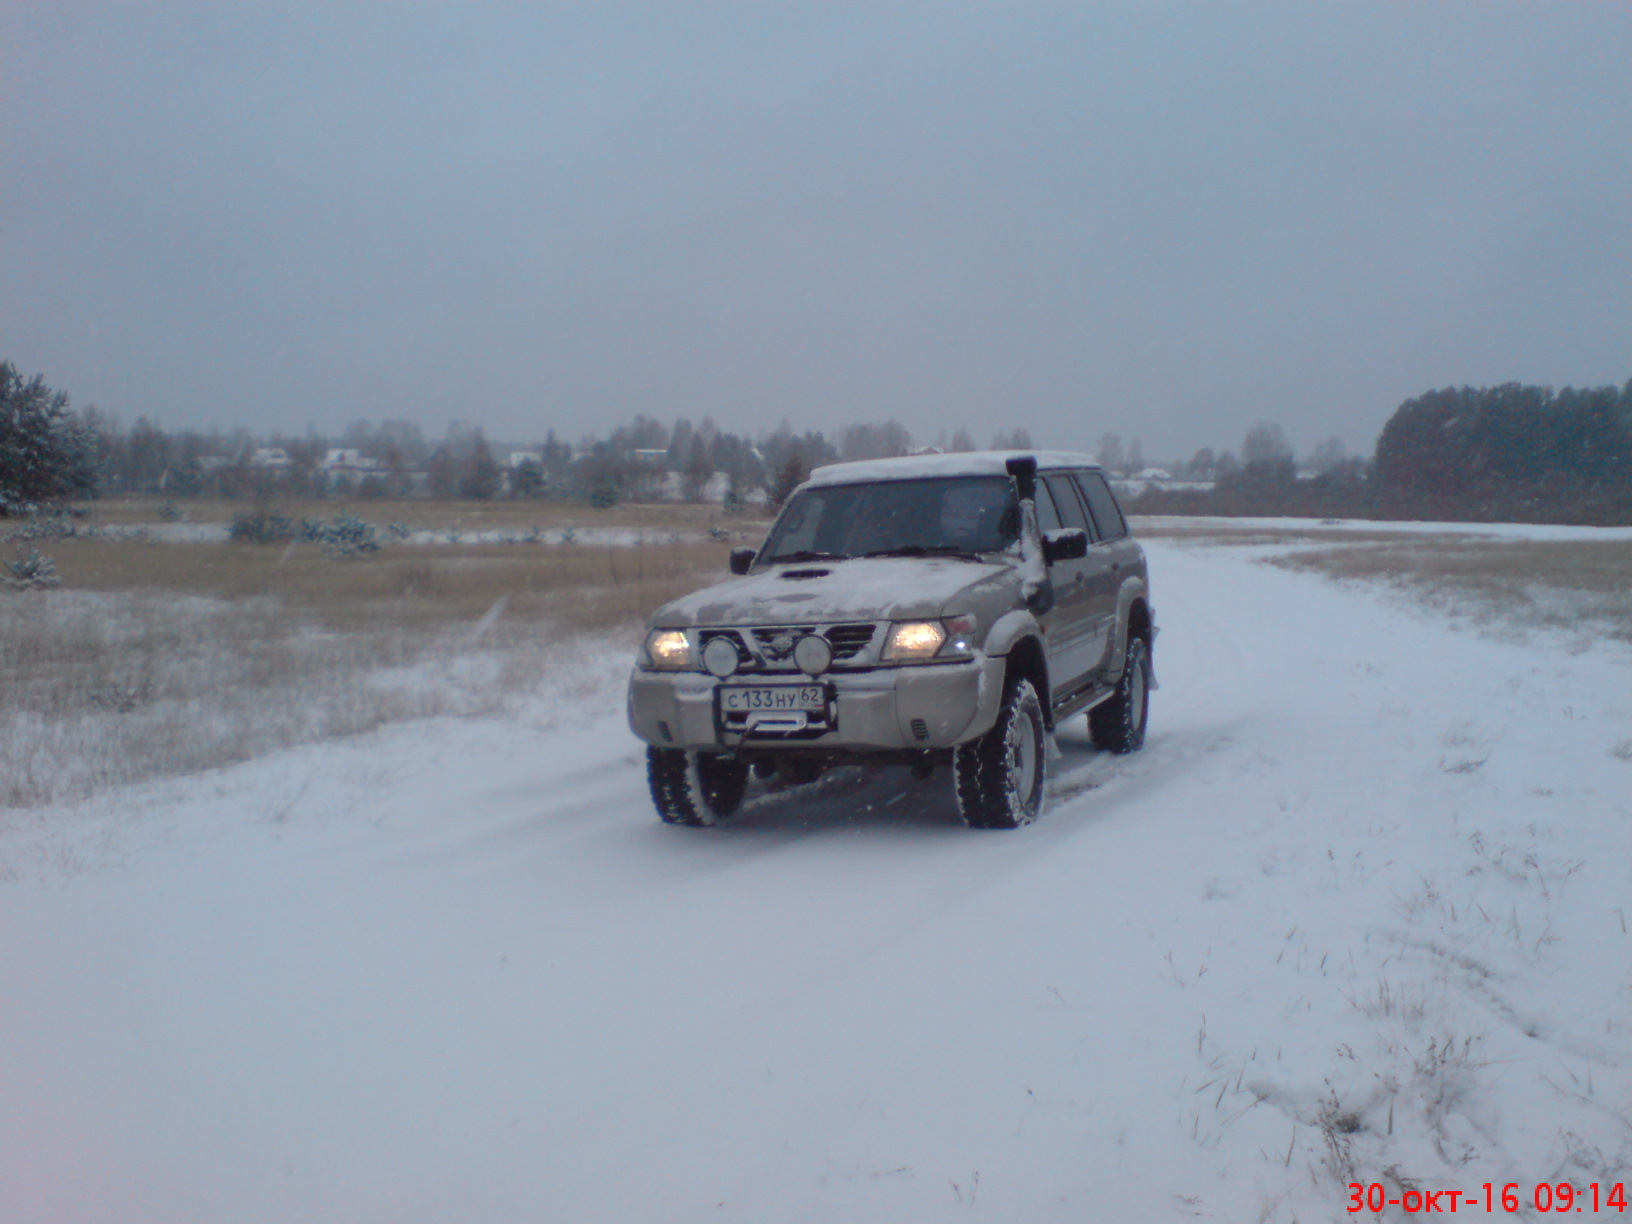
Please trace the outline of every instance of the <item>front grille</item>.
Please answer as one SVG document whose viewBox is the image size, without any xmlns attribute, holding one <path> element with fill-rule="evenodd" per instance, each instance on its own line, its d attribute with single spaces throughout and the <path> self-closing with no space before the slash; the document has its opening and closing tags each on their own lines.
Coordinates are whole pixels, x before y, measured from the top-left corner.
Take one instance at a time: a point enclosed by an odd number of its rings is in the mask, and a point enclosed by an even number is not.
<svg viewBox="0 0 1632 1224">
<path fill-rule="evenodd" d="M 828 626 L 812 624 L 703 629 L 699 634 L 699 650 L 716 636 L 728 636 L 737 648 L 741 669 L 774 672 L 794 671 L 793 648 L 803 635 L 815 633 L 825 637 L 832 646 L 835 664 L 866 665 L 868 652 L 877 634 L 875 623 L 842 623 Z"/>
<path fill-rule="evenodd" d="M 757 648 L 765 657 L 768 662 L 774 664 L 788 662 L 791 658 L 793 647 L 800 637 L 814 631 L 815 626 L 775 626 L 756 628 L 751 631 Z"/>
<path fill-rule="evenodd" d="M 871 624 L 845 624 L 830 627 L 825 634 L 833 649 L 835 660 L 848 660 L 861 653 L 872 641 L 876 627 Z"/>
</svg>

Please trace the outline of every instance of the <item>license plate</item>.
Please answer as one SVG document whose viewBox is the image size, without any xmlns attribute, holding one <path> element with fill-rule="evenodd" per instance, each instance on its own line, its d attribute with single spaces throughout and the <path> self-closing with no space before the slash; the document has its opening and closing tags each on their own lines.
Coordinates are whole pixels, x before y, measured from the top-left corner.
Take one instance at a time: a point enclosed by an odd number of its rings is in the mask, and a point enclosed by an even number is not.
<svg viewBox="0 0 1632 1224">
<path fill-rule="evenodd" d="M 803 686 L 782 685 L 762 687 L 722 687 L 719 691 L 722 712 L 741 713 L 761 711 L 821 711 L 825 709 L 825 693 L 822 685 L 807 685 Z"/>
</svg>

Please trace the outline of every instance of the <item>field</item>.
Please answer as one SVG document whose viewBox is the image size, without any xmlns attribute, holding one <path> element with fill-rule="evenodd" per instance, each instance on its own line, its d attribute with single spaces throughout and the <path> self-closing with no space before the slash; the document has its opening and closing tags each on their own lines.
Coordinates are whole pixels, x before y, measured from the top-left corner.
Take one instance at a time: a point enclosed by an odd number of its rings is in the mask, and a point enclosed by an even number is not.
<svg viewBox="0 0 1632 1224">
<path fill-rule="evenodd" d="M 1632 529 L 1593 530 L 1448 526 L 1412 531 L 1415 525 L 1277 521 L 1205 520 L 1164 518 L 1141 521 L 1141 536 L 1185 542 L 1273 549 L 1269 562 L 1286 568 L 1388 585 L 1454 617 L 1466 617 L 1496 631 L 1522 634 L 1526 629 L 1559 629 L 1632 642 Z"/>
<path fill-rule="evenodd" d="M 619 706 L 640 615 L 666 593 L 723 573 L 728 540 L 631 510 L 604 544 L 425 542 L 335 561 L 315 547 L 98 539 L 49 541 L 65 580 L 54 592 L 0 592 L 9 806 L 0 811 L 0 1219 L 66 1221 L 459 1221 L 1346 1220 L 1351 1181 L 1483 1219 L 1482 1184 L 1513 1185 L 1532 1215 L 1537 1183 L 1612 1186 L 1632 1178 L 1632 667 L 1626 611 L 1632 532 L 1160 519 L 1136 524 L 1150 554 L 1160 634 L 1150 742 L 1119 759 L 1092 750 L 1079 719 L 1060 730 L 1045 818 L 1014 834 L 971 833 L 958 822 L 944 777 L 845 769 L 808 788 L 756 790 L 739 816 L 711 831 L 661 827 Z"/>
<path fill-rule="evenodd" d="M 0 639 L 6 644 L 6 682 L 0 689 L 0 805 L 17 806 L 82 798 L 97 788 L 222 765 L 294 744 L 366 731 L 404 718 L 498 712 L 592 643 L 611 639 L 627 652 L 641 617 L 658 603 L 724 573 L 729 547 L 758 537 L 764 526 L 691 506 L 621 507 L 607 511 L 481 504 L 434 508 L 428 503 L 368 505 L 439 539 L 433 543 L 396 543 L 373 555 L 333 559 L 315 544 L 255 545 L 195 537 L 157 519 L 153 503 L 114 503 L 86 524 L 103 532 L 36 543 L 56 561 L 61 587 L 0 597 Z M 225 524 L 239 505 L 189 504 L 187 526 Z M 278 506 L 290 518 L 334 515 L 333 504 Z M 538 542 L 481 542 L 534 527 L 544 528 Z M 144 529 L 135 537 L 106 534 L 109 527 Z"/>
</svg>

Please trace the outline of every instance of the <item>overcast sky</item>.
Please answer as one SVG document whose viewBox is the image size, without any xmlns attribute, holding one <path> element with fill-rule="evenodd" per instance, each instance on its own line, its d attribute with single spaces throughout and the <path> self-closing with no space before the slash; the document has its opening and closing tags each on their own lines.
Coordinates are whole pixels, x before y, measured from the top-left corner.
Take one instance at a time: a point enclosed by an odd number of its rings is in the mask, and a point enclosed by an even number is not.
<svg viewBox="0 0 1632 1224">
<path fill-rule="evenodd" d="M 508 441 L 605 431 L 636 414 L 714 420 L 752 434 L 897 417 L 923 442 L 964 425 L 983 445 L 998 427 L 1027 426 L 1039 444 L 1089 448 L 1108 429 L 1157 456 L 1236 446 L 1254 421 L 1280 422 L 1301 451 L 1332 434 L 1365 453 L 1399 401 L 1433 387 L 1510 381 L 1598 386 L 1632 379 L 1632 4 L 1234 4 L 707 4 L 87 3 L 0 3 L 0 356 L 88 404 L 173 427 L 337 430 L 355 418 L 409 418 L 434 435 L 459 418 Z"/>
</svg>

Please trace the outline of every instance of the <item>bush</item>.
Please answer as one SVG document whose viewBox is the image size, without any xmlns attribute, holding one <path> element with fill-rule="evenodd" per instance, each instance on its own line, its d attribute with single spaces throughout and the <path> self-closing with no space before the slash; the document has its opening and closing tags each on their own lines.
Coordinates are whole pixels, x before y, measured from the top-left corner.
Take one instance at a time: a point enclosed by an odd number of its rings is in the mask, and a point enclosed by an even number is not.
<svg viewBox="0 0 1632 1224">
<path fill-rule="evenodd" d="M 30 544 L 27 554 L 16 561 L 0 562 L 8 572 L 5 578 L 6 585 L 14 589 L 44 589 L 57 586 L 60 580 L 57 574 L 54 561 L 51 557 L 40 553 Z"/>
<path fill-rule="evenodd" d="M 374 527 L 352 512 L 342 510 L 332 521 L 322 527 L 318 540 L 331 557 L 347 557 L 375 552 L 380 548 Z"/>
<path fill-rule="evenodd" d="M 297 531 L 294 521 L 285 516 L 262 511 L 236 513 L 228 531 L 228 538 L 233 541 L 260 544 L 285 543 L 295 539 Z"/>
<path fill-rule="evenodd" d="M 22 513 L 26 515 L 25 522 L 8 533 L 7 538 L 13 541 L 58 538 L 73 538 L 80 533 L 69 515 L 59 510 L 42 513 L 38 506 L 30 505 Z"/>
</svg>

